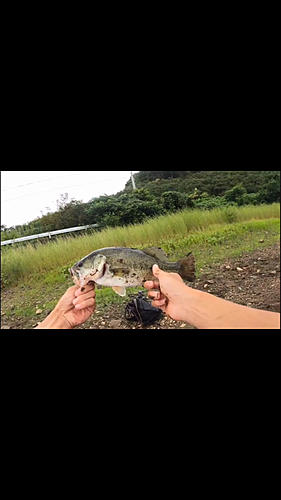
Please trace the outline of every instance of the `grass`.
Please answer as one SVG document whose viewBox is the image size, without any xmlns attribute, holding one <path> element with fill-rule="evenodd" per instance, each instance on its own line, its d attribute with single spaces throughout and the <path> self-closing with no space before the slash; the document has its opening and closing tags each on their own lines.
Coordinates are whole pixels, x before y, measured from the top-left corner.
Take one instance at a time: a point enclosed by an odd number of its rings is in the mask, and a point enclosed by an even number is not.
<svg viewBox="0 0 281 500">
<path fill-rule="evenodd" d="M 1 286 L 13 286 L 19 283 L 39 280 L 46 285 L 63 284 L 69 276 L 68 268 L 80 259 L 96 249 L 111 246 L 124 246 L 138 248 L 143 248 L 149 246 L 161 246 L 170 255 L 170 260 L 181 256 L 188 251 L 196 250 L 200 247 L 210 247 L 222 245 L 228 241 L 236 240 L 248 232 L 265 231 L 273 228 L 277 229 L 280 217 L 280 204 L 275 203 L 271 205 L 236 207 L 229 207 L 222 209 L 214 209 L 209 211 L 197 210 L 187 210 L 155 218 L 141 224 L 124 227 L 108 228 L 100 232 L 75 238 L 70 237 L 49 243 L 39 243 L 35 246 L 31 244 L 15 247 L 3 248 L 1 252 Z"/>
</svg>

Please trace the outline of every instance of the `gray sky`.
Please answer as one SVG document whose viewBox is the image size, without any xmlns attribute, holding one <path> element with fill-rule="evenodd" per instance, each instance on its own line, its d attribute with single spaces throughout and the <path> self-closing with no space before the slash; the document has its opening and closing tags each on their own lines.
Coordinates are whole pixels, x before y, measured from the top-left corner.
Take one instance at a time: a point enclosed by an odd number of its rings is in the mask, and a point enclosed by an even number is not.
<svg viewBox="0 0 281 500">
<path fill-rule="evenodd" d="M 70 199 L 72 198 L 86 202 L 92 198 L 101 196 L 105 194 L 110 195 L 115 194 L 123 189 L 130 176 L 130 171 L 60 171 L 1 171 L 1 224 L 5 224 L 8 227 L 29 222 L 41 215 L 40 211 L 47 212 L 46 207 L 50 207 L 51 211 L 56 211 L 56 200 L 60 198 L 60 194 L 68 193 Z"/>
</svg>

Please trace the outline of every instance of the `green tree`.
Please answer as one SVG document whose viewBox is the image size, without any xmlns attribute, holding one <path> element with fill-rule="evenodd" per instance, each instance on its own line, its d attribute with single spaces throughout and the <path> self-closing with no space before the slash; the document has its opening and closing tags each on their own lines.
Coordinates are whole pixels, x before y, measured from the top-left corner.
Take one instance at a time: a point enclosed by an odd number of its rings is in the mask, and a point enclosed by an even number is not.
<svg viewBox="0 0 281 500">
<path fill-rule="evenodd" d="M 280 202 L 280 172 L 271 172 L 271 174 L 267 179 L 267 181 L 264 186 L 260 191 L 258 197 L 258 202 L 261 203 L 267 203 Z"/>
<path fill-rule="evenodd" d="M 230 190 L 226 191 L 225 196 L 225 200 L 228 202 L 234 202 L 238 204 L 238 205 L 242 205 L 243 203 L 243 196 L 247 194 L 247 192 L 242 183 L 239 183 Z"/>
<path fill-rule="evenodd" d="M 188 206 L 193 208 L 194 204 L 193 201 L 186 194 L 175 191 L 168 191 L 164 193 L 163 193 L 161 197 L 163 206 L 165 210 L 170 211 L 174 211 L 182 209 Z"/>
</svg>

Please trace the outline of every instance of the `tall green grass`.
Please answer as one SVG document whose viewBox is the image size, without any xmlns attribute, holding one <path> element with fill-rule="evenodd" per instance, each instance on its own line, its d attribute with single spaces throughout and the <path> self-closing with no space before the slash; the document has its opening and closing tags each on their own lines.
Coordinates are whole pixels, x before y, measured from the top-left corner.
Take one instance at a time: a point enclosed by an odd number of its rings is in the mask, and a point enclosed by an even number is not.
<svg viewBox="0 0 281 500">
<path fill-rule="evenodd" d="M 270 222 L 280 220 L 280 204 L 275 203 L 271 205 L 218 208 L 209 211 L 197 210 L 187 210 L 158 217 L 144 223 L 125 227 L 109 228 L 100 232 L 75 238 L 70 237 L 44 244 L 39 242 L 36 247 L 30 244 L 23 247 L 15 247 L 5 248 L 1 253 L 1 278 L 3 284 L 15 284 L 24 279 L 38 275 L 38 279 L 54 270 L 67 273 L 67 268 L 88 254 L 97 249 L 109 246 L 122 246 L 143 248 L 149 246 L 161 246 L 172 256 L 176 256 L 177 252 L 189 250 L 190 246 L 194 247 L 205 242 L 213 244 L 223 244 L 227 238 L 235 239 L 244 232 L 259 229 L 265 229 Z"/>
</svg>

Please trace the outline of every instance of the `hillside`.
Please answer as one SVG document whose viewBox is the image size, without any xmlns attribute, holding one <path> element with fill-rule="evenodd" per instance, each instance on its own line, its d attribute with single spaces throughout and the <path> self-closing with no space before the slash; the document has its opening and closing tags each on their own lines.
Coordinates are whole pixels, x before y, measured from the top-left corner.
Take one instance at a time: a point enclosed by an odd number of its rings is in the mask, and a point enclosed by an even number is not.
<svg viewBox="0 0 281 500">
<path fill-rule="evenodd" d="M 137 189 L 146 188 L 149 192 L 155 196 L 161 196 L 164 192 L 171 191 L 178 191 L 182 193 L 191 194 L 196 188 L 201 192 L 205 192 L 212 196 L 223 196 L 226 192 L 241 182 L 248 193 L 259 193 L 265 185 L 273 179 L 280 182 L 280 172 L 274 171 L 142 171 L 135 175 L 135 181 Z M 124 192 L 132 191 L 132 182 L 127 181 Z"/>
</svg>

